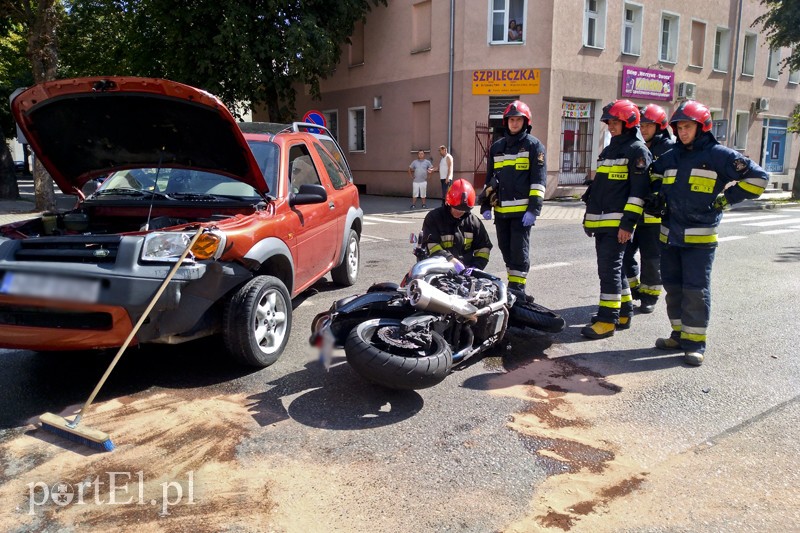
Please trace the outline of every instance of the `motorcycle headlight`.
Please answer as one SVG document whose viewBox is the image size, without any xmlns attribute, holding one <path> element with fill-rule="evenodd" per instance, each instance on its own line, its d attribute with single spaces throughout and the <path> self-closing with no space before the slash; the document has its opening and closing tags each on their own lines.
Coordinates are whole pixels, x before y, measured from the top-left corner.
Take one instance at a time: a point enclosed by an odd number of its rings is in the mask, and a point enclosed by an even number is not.
<svg viewBox="0 0 800 533">
<path fill-rule="evenodd" d="M 157 232 L 148 234 L 145 238 L 141 255 L 142 261 L 165 262 L 176 262 L 190 242 L 195 233 Z M 187 260 L 201 260 L 219 257 L 224 247 L 225 238 L 223 234 L 211 231 L 203 233 L 193 245 Z"/>
</svg>

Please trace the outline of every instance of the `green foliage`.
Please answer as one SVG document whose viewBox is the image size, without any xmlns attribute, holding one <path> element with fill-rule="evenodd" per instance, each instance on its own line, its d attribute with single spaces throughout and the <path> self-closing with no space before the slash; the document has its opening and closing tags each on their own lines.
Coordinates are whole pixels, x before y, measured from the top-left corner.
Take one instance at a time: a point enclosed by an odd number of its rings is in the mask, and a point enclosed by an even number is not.
<svg viewBox="0 0 800 533">
<path fill-rule="evenodd" d="M 790 56 L 782 60 L 782 68 L 787 68 L 792 71 L 800 71 L 800 21 L 800 3 L 796 0 L 761 0 L 761 4 L 768 10 L 754 21 L 753 26 L 761 24 L 769 44 L 772 48 L 789 47 L 793 49 Z"/>
<path fill-rule="evenodd" d="M 13 119 L 10 112 L 9 97 L 14 90 L 21 87 L 26 87 L 32 84 L 32 78 L 30 64 L 26 56 L 27 42 L 23 33 L 23 26 L 19 24 L 8 22 L 4 33 L 0 33 L 0 129 L 7 138 L 15 137 L 16 133 Z"/>
<path fill-rule="evenodd" d="M 386 0 L 249 0 L 206 0 L 190 2 L 178 2 L 163 0 L 72 0 L 66 3 L 68 15 L 60 36 L 62 65 L 59 75 L 68 76 L 97 75 L 130 75 L 162 77 L 200 87 L 220 97 L 232 110 L 242 112 L 242 102 L 263 103 L 269 108 L 271 120 L 285 120 L 291 117 L 295 98 L 293 83 L 309 84 L 313 95 L 319 95 L 319 80 L 332 73 L 340 57 L 341 46 L 352 32 L 356 21 L 364 18 L 372 5 L 386 4 Z"/>
</svg>

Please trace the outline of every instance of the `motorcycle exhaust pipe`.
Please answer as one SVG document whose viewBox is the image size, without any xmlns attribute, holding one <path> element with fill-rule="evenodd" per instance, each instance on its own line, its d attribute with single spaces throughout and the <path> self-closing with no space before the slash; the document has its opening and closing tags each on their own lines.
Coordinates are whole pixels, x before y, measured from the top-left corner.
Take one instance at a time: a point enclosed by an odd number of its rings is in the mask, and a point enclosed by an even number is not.
<svg viewBox="0 0 800 533">
<path fill-rule="evenodd" d="M 409 284 L 407 288 L 407 294 L 410 302 L 415 308 L 428 311 L 444 314 L 454 312 L 464 317 L 471 318 L 478 312 L 478 308 L 461 298 L 456 296 L 450 295 L 434 287 L 427 282 L 421 279 L 414 279 Z"/>
</svg>

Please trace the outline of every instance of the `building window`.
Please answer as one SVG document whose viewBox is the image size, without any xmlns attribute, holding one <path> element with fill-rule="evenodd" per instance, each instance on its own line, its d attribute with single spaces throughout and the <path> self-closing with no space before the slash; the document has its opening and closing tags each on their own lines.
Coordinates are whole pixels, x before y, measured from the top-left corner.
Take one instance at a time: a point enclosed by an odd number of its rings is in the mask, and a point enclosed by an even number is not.
<svg viewBox="0 0 800 533">
<path fill-rule="evenodd" d="M 420 150 L 428 151 L 431 147 L 430 133 L 431 125 L 431 106 L 430 101 L 419 101 L 412 103 L 412 142 L 411 151 L 416 152 Z"/>
<path fill-rule="evenodd" d="M 431 1 L 429 0 L 412 5 L 412 53 L 427 51 L 431 50 L 431 22 L 432 16 Z"/>
<path fill-rule="evenodd" d="M 754 76 L 757 39 L 756 34 L 746 34 L 744 40 L 742 67 L 742 75 Z"/>
<path fill-rule="evenodd" d="M 779 77 L 780 53 L 780 49 L 774 49 L 770 48 L 769 53 L 769 59 L 767 73 L 767 79 L 777 81 Z"/>
<path fill-rule="evenodd" d="M 641 5 L 626 2 L 623 7 L 623 31 L 622 54 L 639 56 L 641 52 L 643 9 Z"/>
<path fill-rule="evenodd" d="M 338 132 L 338 110 L 327 110 L 322 112 L 325 119 L 326 126 L 331 133 L 332 136 L 338 141 L 339 137 Z"/>
<path fill-rule="evenodd" d="M 349 152 L 365 152 L 365 135 L 366 131 L 365 118 L 365 107 L 349 108 L 348 140 Z"/>
<path fill-rule="evenodd" d="M 726 28 L 717 28 L 715 35 L 714 61 L 713 65 L 713 69 L 717 71 L 724 72 L 728 72 L 728 66 L 730 46 L 730 31 Z"/>
<path fill-rule="evenodd" d="M 695 67 L 702 67 L 704 63 L 705 36 L 706 32 L 706 25 L 704 22 L 693 20 L 691 28 L 691 49 L 690 66 Z"/>
<path fill-rule="evenodd" d="M 749 127 L 749 112 L 738 112 L 737 110 L 735 121 L 734 144 L 734 148 L 738 150 L 745 150 L 747 145 L 747 135 Z"/>
<path fill-rule="evenodd" d="M 789 75 L 788 82 L 790 84 L 796 84 L 800 83 L 800 71 L 791 71 Z"/>
<path fill-rule="evenodd" d="M 679 16 L 666 13 L 662 13 L 661 24 L 660 48 L 659 57 L 661 61 L 668 63 L 677 63 L 677 55 L 679 31 Z"/>
<path fill-rule="evenodd" d="M 526 0 L 491 0 L 491 43 L 495 44 L 500 43 L 523 42 L 524 30 L 523 25 L 526 15 Z"/>
<path fill-rule="evenodd" d="M 585 0 L 584 35 L 584 46 L 595 48 L 604 48 L 605 44 L 606 5 L 606 0 Z"/>
<path fill-rule="evenodd" d="M 362 21 L 357 21 L 355 25 L 353 33 L 350 38 L 349 53 L 349 67 L 364 65 L 364 25 Z"/>
</svg>

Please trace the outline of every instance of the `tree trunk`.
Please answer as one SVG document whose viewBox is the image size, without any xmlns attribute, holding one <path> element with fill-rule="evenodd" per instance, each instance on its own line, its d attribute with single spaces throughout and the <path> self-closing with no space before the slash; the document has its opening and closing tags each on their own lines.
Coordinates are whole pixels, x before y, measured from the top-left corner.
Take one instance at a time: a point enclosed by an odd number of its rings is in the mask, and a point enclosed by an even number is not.
<svg viewBox="0 0 800 533">
<path fill-rule="evenodd" d="M 794 176 L 792 188 L 792 193 L 791 198 L 796 200 L 800 199 L 800 154 L 798 157 L 798 162 L 796 166 Z"/>
<path fill-rule="evenodd" d="M 19 199 L 19 191 L 14 167 L 13 158 L 4 136 L 2 130 L 0 130 L 0 140 L 2 140 L 2 146 L 0 146 L 0 199 Z"/>
<path fill-rule="evenodd" d="M 56 36 L 56 32 L 59 19 L 58 0 L 40 0 L 28 13 L 29 21 L 28 52 L 35 84 L 56 79 L 58 60 L 58 52 Z M 42 166 L 38 158 L 34 158 L 33 173 L 36 209 L 42 211 L 54 210 L 56 206 L 54 189 L 52 179 Z"/>
</svg>

